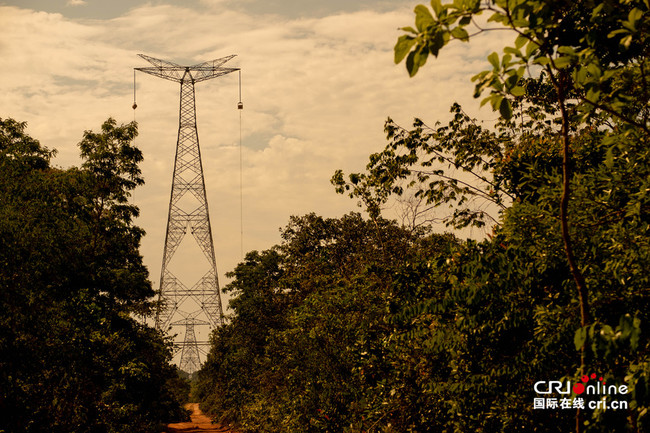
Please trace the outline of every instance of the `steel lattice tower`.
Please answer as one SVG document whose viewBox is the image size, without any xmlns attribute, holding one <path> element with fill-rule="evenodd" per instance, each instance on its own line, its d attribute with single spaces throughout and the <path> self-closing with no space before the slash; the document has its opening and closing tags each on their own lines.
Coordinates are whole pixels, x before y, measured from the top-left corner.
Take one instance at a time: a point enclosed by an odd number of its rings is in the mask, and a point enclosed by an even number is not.
<svg viewBox="0 0 650 433">
<path fill-rule="evenodd" d="M 200 354 L 205 354 L 200 348 L 195 336 L 194 327 L 196 325 L 209 325 L 210 323 L 205 321 L 199 320 L 192 317 L 187 317 L 185 319 L 173 322 L 172 325 L 181 326 L 185 326 L 185 335 L 181 350 L 181 359 L 179 367 L 183 371 L 192 373 L 200 369 L 201 365 L 200 358 Z"/>
<path fill-rule="evenodd" d="M 178 135 L 160 282 L 159 302 L 155 318 L 155 327 L 166 332 L 177 326 L 185 326 L 185 335 L 183 343 L 175 343 L 176 349 L 181 351 L 180 368 L 192 373 L 200 368 L 199 349 L 194 330 L 194 325 L 206 325 L 213 328 L 224 324 L 214 247 L 210 222 L 196 122 L 195 83 L 225 75 L 240 69 L 222 67 L 233 55 L 191 66 L 184 66 L 138 54 L 154 66 L 134 69 L 162 78 L 180 83 L 180 106 Z M 207 260 L 207 270 L 191 288 L 184 284 L 170 271 L 170 264 L 188 229 Z"/>
</svg>

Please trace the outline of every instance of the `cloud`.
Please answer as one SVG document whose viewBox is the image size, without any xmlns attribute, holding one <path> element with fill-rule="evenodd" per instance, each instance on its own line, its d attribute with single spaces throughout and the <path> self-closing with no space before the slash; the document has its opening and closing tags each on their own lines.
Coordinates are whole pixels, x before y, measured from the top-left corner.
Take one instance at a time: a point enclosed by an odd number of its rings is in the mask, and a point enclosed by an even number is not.
<svg viewBox="0 0 650 433">
<path fill-rule="evenodd" d="M 85 6 L 87 3 L 87 1 L 83 0 L 67 0 L 66 5 L 67 6 Z"/>
<path fill-rule="evenodd" d="M 0 27 L 4 28 L 0 55 L 11 63 L 1 72 L 0 91 L 4 99 L 2 116 L 28 121 L 28 132 L 48 146 L 59 149 L 58 165 L 79 164 L 76 145 L 85 129 L 97 129 L 109 115 L 124 123 L 133 119 L 133 68 L 149 65 L 135 55 L 141 53 L 183 64 L 192 64 L 232 54 L 239 54 L 228 65 L 242 68 L 243 113 L 235 109 L 238 97 L 237 74 L 231 74 L 196 85 L 198 127 L 221 282 L 227 281 L 223 274 L 233 269 L 240 258 L 239 148 L 240 114 L 243 150 L 244 250 L 265 249 L 280 241 L 277 229 L 286 224 L 290 215 L 313 211 L 331 217 L 357 209 L 354 201 L 335 194 L 328 180 L 338 167 L 348 172 L 364 170 L 369 154 L 381 150 L 385 144 L 383 124 L 388 115 L 406 127 L 416 115 L 431 123 L 449 119 L 448 107 L 458 100 L 471 115 L 489 119 L 495 117 L 489 110 L 478 112 L 470 76 L 487 67 L 486 56 L 503 44 L 504 32 L 495 32 L 472 44 L 452 44 L 410 80 L 403 65 L 393 65 L 392 47 L 400 33 L 397 27 L 411 24 L 414 18 L 410 7 L 380 12 L 360 11 L 315 18 L 290 18 L 274 15 L 259 17 L 223 8 L 194 9 L 168 4 L 146 4 L 112 20 L 73 21 L 60 15 L 0 6 Z M 136 142 L 146 155 L 143 170 L 147 184 L 133 195 L 141 210 L 140 225 L 147 231 L 142 250 L 153 280 L 157 280 L 161 261 L 178 122 L 178 84 L 143 74 L 137 74 L 137 117 L 140 134 Z"/>
</svg>

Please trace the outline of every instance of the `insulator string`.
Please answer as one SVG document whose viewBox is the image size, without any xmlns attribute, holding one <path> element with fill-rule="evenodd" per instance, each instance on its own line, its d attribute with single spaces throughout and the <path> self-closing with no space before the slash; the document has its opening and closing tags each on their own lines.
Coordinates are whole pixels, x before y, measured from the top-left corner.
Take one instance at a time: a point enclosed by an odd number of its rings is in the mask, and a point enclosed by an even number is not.
<svg viewBox="0 0 650 433">
<path fill-rule="evenodd" d="M 136 98 L 136 71 L 134 68 L 133 73 L 133 103 L 132 107 L 134 111 L 134 122 L 136 119 L 135 111 L 137 107 Z"/>
<path fill-rule="evenodd" d="M 237 72 L 239 72 L 239 102 L 242 102 L 241 84 L 241 69 Z"/>
</svg>

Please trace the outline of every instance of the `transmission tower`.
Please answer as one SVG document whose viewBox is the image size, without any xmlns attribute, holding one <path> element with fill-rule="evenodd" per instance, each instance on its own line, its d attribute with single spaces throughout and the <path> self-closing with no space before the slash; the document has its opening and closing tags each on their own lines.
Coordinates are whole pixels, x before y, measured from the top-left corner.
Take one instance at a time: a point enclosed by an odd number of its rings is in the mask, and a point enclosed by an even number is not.
<svg viewBox="0 0 650 433">
<path fill-rule="evenodd" d="M 226 75 L 240 69 L 222 67 L 233 55 L 191 66 L 184 66 L 140 54 L 138 55 L 154 66 L 134 69 L 161 78 L 180 83 L 180 106 L 178 135 L 160 282 L 159 301 L 155 319 L 156 328 L 170 333 L 174 327 L 185 326 L 184 342 L 175 342 L 176 350 L 181 350 L 180 368 L 191 374 L 200 368 L 199 345 L 208 345 L 207 341 L 197 342 L 194 330 L 195 325 L 214 327 L 223 325 L 223 316 L 212 233 L 210 222 L 197 129 L 195 99 L 195 83 Z M 191 287 L 186 285 L 171 272 L 170 265 L 188 230 L 207 260 L 206 269 Z"/>
<path fill-rule="evenodd" d="M 185 326 L 185 332 L 184 341 L 181 350 L 181 359 L 179 368 L 183 371 L 192 373 L 200 369 L 201 364 L 200 359 L 201 354 L 205 355 L 205 352 L 199 347 L 194 330 L 194 325 L 209 325 L 209 322 L 204 321 L 191 317 L 186 317 L 185 319 L 173 322 L 172 325 L 179 326 Z"/>
</svg>

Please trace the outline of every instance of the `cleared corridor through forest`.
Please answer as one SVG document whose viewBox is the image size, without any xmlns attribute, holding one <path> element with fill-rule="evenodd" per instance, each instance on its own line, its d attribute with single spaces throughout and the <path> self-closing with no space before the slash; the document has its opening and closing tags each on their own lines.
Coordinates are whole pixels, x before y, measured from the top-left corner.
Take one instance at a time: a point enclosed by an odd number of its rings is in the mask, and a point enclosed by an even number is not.
<svg viewBox="0 0 650 433">
<path fill-rule="evenodd" d="M 226 427 L 218 424 L 213 424 L 211 419 L 202 413 L 198 403 L 189 403 L 184 407 L 192 411 L 190 422 L 177 423 L 169 424 L 167 428 L 167 433 L 197 432 L 210 433 L 238 433 Z"/>
</svg>

